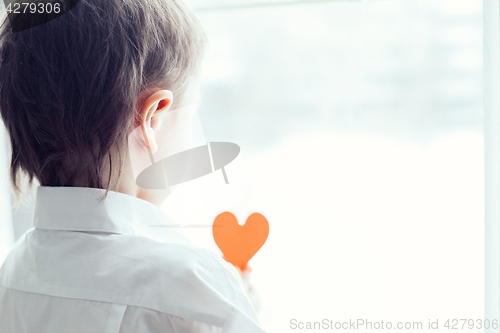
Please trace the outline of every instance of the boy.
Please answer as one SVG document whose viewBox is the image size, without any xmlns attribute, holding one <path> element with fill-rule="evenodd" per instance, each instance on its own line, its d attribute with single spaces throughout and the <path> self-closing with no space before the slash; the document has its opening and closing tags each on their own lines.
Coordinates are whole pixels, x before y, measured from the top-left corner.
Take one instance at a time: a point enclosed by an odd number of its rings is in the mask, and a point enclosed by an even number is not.
<svg viewBox="0 0 500 333">
<path fill-rule="evenodd" d="M 70 11 L 51 21 L 17 32 L 13 30 L 10 21 L 5 18 L 0 33 L 0 112 L 9 134 L 12 148 L 11 179 L 19 195 L 19 174 L 26 173 L 30 183 L 35 179 L 40 183 L 36 197 L 33 225 L 16 243 L 0 269 L 0 332 L 107 332 L 262 332 L 255 311 L 246 295 L 242 281 L 234 267 L 209 251 L 189 244 L 181 229 L 169 224 L 159 207 L 168 193 L 164 190 L 143 189 L 137 186 L 131 168 L 131 157 L 158 150 L 157 134 L 160 130 L 167 131 L 159 116 L 167 112 L 196 104 L 199 92 L 199 68 L 206 38 L 195 16 L 178 0 L 80 0 Z M 18 14 L 15 23 L 30 27 L 30 14 Z M 128 135 L 138 127 L 143 137 L 128 144 Z M 160 224 L 165 228 L 150 228 Z"/>
</svg>

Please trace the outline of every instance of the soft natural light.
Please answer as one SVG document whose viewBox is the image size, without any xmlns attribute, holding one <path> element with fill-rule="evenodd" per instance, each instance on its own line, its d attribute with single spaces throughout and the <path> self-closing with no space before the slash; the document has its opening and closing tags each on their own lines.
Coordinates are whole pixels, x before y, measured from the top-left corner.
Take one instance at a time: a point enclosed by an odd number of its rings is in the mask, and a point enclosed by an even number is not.
<svg viewBox="0 0 500 333">
<path fill-rule="evenodd" d="M 270 235 L 266 244 L 250 263 L 253 268 L 252 279 L 262 298 L 261 321 L 269 332 L 292 332 L 290 321 L 352 320 L 421 321 L 426 332 L 429 320 L 483 317 L 484 283 L 484 202 L 482 114 L 482 1 L 372 1 L 350 2 L 335 1 L 326 4 L 204 12 L 200 16 L 209 34 L 210 47 L 205 64 L 205 82 L 200 113 L 207 141 L 233 141 L 242 147 L 241 155 L 225 169 L 231 184 L 226 185 L 220 172 L 179 187 L 164 208 L 178 221 L 187 216 L 198 227 L 186 228 L 194 242 L 220 253 L 213 239 L 209 225 L 217 214 L 226 210 L 233 212 L 242 224 L 253 211 L 263 213 L 270 221 Z"/>
<path fill-rule="evenodd" d="M 209 36 L 209 46 L 203 68 L 202 102 L 198 112 L 205 140 L 234 142 L 241 147 L 240 155 L 225 168 L 230 184 L 225 184 L 221 171 L 177 186 L 161 208 L 175 221 L 182 225 L 194 244 L 208 248 L 221 255 L 214 241 L 211 226 L 216 216 L 225 211 L 233 212 L 241 224 L 254 212 L 262 213 L 269 221 L 270 233 L 266 243 L 249 263 L 252 268 L 251 281 L 261 297 L 260 321 L 267 332 L 296 332 L 290 321 L 312 322 L 324 320 L 343 321 L 362 319 L 377 322 L 423 322 L 422 332 L 430 331 L 428 321 L 467 318 L 484 318 L 484 178 L 482 77 L 483 63 L 482 0 L 405 0 L 335 1 L 307 4 L 207 10 L 207 8 L 252 1 L 191 1 Z M 14 228 L 7 213 L 10 202 L 6 191 L 0 194 L 0 264 L 10 245 L 14 229 L 17 237 L 31 225 L 31 213 L 14 212 Z M 7 182 L 7 153 L 0 133 L 0 185 Z"/>
</svg>

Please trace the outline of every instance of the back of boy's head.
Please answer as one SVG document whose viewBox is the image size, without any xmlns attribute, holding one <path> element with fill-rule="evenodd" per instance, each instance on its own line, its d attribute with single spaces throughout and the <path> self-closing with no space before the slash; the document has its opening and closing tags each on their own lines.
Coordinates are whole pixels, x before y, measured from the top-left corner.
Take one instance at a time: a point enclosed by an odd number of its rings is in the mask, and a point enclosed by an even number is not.
<svg viewBox="0 0 500 333">
<path fill-rule="evenodd" d="M 110 177 L 105 180 L 102 174 L 103 164 L 109 160 L 112 147 L 122 147 L 126 142 L 127 130 L 134 122 L 139 93 L 147 88 L 154 87 L 172 90 L 174 97 L 172 109 L 176 107 L 192 76 L 197 72 L 206 39 L 200 24 L 190 10 L 179 0 L 81 0 L 72 10 L 58 18 L 33 28 L 13 33 L 9 21 L 5 18 L 0 33 L 0 112 L 9 134 L 12 148 L 11 179 L 18 195 L 20 176 L 25 172 L 30 185 L 35 177 L 44 186 L 71 186 L 76 177 L 83 178 L 86 187 L 107 188 Z"/>
</svg>

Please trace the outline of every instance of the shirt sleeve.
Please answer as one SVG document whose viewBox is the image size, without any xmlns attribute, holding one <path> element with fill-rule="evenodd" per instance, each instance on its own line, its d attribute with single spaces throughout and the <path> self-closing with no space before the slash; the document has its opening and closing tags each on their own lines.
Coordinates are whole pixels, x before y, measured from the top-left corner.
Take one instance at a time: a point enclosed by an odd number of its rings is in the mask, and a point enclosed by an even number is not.
<svg viewBox="0 0 500 333">
<path fill-rule="evenodd" d="M 241 277 L 234 266 L 210 251 L 206 249 L 207 259 L 214 263 L 215 268 L 222 272 L 225 277 L 225 281 L 221 283 L 224 289 L 223 293 L 226 294 L 233 307 L 222 329 L 221 333 L 266 333 L 261 327 L 258 316 L 246 293 L 244 285 Z"/>
</svg>

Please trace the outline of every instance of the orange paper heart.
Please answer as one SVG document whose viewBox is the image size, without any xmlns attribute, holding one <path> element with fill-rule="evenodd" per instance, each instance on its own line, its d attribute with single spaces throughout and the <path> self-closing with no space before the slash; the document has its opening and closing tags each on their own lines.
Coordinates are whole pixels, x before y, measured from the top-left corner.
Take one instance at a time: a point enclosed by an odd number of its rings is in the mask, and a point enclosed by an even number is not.
<svg viewBox="0 0 500 333">
<path fill-rule="evenodd" d="M 262 215 L 258 213 L 254 213 L 249 216 L 244 225 L 239 225 L 236 217 L 231 212 L 225 212 L 218 215 L 215 220 L 213 226 L 213 234 L 215 242 L 224 255 L 224 259 L 244 271 L 249 260 L 253 257 L 266 241 L 269 233 L 269 224 L 266 218 Z"/>
</svg>

